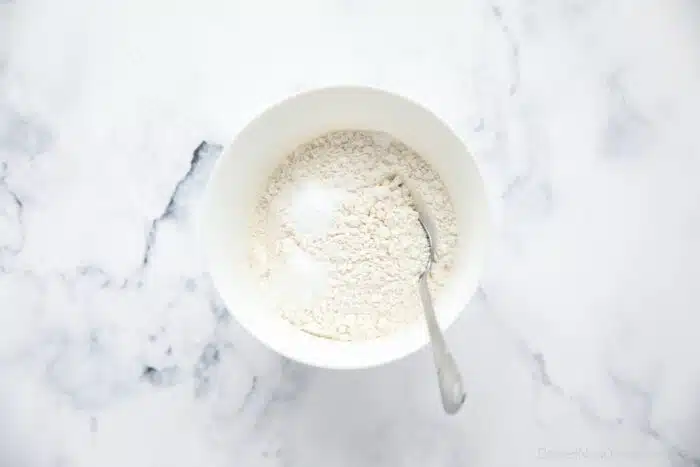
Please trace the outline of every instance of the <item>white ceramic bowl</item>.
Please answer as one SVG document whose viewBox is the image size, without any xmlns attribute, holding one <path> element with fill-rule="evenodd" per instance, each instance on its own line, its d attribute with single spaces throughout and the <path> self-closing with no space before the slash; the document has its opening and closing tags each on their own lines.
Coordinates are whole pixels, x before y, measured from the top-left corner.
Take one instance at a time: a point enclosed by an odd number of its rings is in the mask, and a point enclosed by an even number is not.
<svg viewBox="0 0 700 467">
<path fill-rule="evenodd" d="M 272 349 L 289 358 L 314 366 L 339 369 L 367 368 L 396 360 L 421 348 L 429 341 L 424 321 L 420 320 L 399 332 L 376 340 L 357 342 L 339 342 L 317 337 L 300 331 L 282 319 L 275 310 L 266 308 L 261 297 L 254 292 L 257 288 L 248 261 L 249 236 L 248 227 L 254 208 L 271 172 L 298 145 L 328 131 L 343 129 L 367 129 L 387 132 L 413 148 L 437 170 L 450 193 L 456 214 L 460 236 L 453 275 L 435 302 L 435 308 L 441 327 L 445 330 L 455 321 L 474 293 L 484 264 L 489 234 L 489 221 L 484 183 L 473 159 L 462 142 L 444 122 L 423 107 L 401 96 L 376 89 L 361 87 L 332 87 L 298 94 L 271 107 L 247 125 L 223 153 L 216 165 L 204 196 L 200 232 L 208 267 L 215 285 L 233 317 L 254 336 Z"/>
</svg>

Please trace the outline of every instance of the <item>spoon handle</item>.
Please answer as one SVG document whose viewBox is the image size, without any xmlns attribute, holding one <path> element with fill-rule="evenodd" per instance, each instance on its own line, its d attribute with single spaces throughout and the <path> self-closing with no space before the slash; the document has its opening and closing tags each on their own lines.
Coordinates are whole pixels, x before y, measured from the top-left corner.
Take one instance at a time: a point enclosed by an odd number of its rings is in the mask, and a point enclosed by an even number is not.
<svg viewBox="0 0 700 467">
<path fill-rule="evenodd" d="M 419 292 L 424 309 L 436 367 L 442 402 L 445 412 L 449 414 L 455 414 L 463 404 L 466 397 L 460 373 L 455 361 L 448 349 L 442 332 L 438 324 L 430 292 L 428 288 L 427 273 L 420 276 L 419 284 Z"/>
</svg>

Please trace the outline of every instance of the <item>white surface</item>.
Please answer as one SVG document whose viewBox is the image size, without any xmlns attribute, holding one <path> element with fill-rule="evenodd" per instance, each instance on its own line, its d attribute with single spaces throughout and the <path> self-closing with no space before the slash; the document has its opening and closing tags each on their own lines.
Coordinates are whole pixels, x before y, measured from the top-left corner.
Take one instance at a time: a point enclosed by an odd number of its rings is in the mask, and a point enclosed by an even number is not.
<svg viewBox="0 0 700 467">
<path fill-rule="evenodd" d="M 315 137 L 337 129 L 367 129 L 389 133 L 423 156 L 440 175 L 452 199 L 460 235 L 451 276 L 435 304 L 436 314 L 443 330 L 452 325 L 476 291 L 479 277 L 483 270 L 491 230 L 484 184 L 473 159 L 460 139 L 441 121 L 421 106 L 397 95 L 365 87 L 331 87 L 298 94 L 268 109 L 244 128 L 222 155 L 212 171 L 211 179 L 203 195 L 200 220 L 201 244 L 214 285 L 235 320 L 270 348 L 297 361 L 322 368 L 345 369 L 368 368 L 396 360 L 418 350 L 429 342 L 425 322 L 417 322 L 391 335 L 367 341 L 346 342 L 317 337 L 300 331 L 283 318 L 274 308 L 277 299 L 269 301 L 258 293 L 257 277 L 250 269 L 250 219 L 263 187 L 273 170 L 291 150 Z"/>
<path fill-rule="evenodd" d="M 3 465 L 24 466 L 371 466 L 688 466 L 700 464 L 700 343 L 699 339 L 700 207 L 698 121 L 700 70 L 699 6 L 691 0 L 390 2 L 349 1 L 249 2 L 232 1 L 162 2 L 129 0 L 118 2 L 4 0 L 0 5 L 0 213 L 0 431 Z M 351 373 L 314 370 L 276 358 L 220 312 L 191 236 L 193 208 L 211 159 L 205 158 L 189 173 L 192 150 L 202 139 L 223 142 L 265 107 L 294 91 L 340 83 L 373 85 L 396 90 L 433 108 L 472 146 L 485 169 L 502 222 L 480 296 L 447 335 L 462 367 L 470 394 L 463 411 L 453 419 L 443 416 L 427 351 L 384 368 Z M 149 375 L 155 385 L 141 378 L 144 364 L 165 370 Z M 174 194 L 172 213 L 163 216 Z"/>
</svg>

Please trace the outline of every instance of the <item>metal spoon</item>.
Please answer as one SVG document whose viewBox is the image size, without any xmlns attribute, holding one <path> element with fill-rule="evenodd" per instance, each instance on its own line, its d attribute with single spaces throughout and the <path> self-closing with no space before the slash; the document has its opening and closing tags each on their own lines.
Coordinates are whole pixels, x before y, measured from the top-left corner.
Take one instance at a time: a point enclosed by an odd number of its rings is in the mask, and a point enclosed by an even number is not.
<svg viewBox="0 0 700 467">
<path fill-rule="evenodd" d="M 437 229 L 424 201 L 417 190 L 407 184 L 415 204 L 416 209 L 419 215 L 419 220 L 428 240 L 429 254 L 426 266 L 419 278 L 419 291 L 424 310 L 436 367 L 442 402 L 445 412 L 449 414 L 455 414 L 462 406 L 466 397 L 460 373 L 456 363 L 448 348 L 443 334 L 437 320 L 427 280 L 432 264 L 436 259 Z"/>
</svg>

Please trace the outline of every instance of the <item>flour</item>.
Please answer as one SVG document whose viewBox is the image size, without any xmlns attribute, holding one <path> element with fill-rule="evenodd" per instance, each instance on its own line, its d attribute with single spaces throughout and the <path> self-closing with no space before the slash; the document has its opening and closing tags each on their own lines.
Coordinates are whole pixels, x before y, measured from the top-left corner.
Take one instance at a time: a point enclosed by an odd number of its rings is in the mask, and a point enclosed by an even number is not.
<svg viewBox="0 0 700 467">
<path fill-rule="evenodd" d="M 457 243 L 457 229 L 454 211 L 446 189 L 438 174 L 415 152 L 386 133 L 344 130 L 328 133 L 299 146 L 272 174 L 256 208 L 252 225 L 251 266 L 258 275 L 263 295 L 268 298 L 286 320 L 306 333 L 337 340 L 367 340 L 391 334 L 421 317 L 423 312 L 418 292 L 418 278 L 426 264 L 429 252 L 426 236 L 419 222 L 410 192 L 402 181 L 410 180 L 412 187 L 419 191 L 434 218 L 439 234 L 437 262 L 433 266 L 429 282 L 432 292 L 437 294 L 449 276 Z"/>
</svg>

